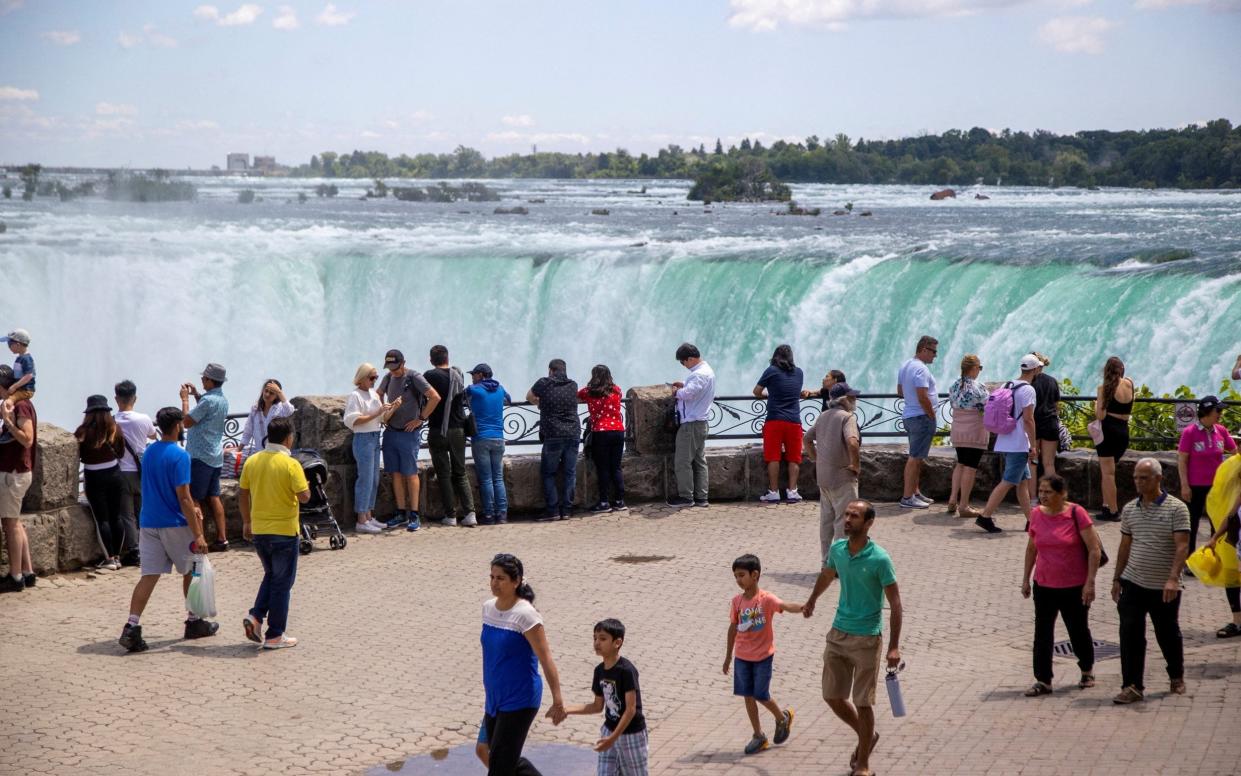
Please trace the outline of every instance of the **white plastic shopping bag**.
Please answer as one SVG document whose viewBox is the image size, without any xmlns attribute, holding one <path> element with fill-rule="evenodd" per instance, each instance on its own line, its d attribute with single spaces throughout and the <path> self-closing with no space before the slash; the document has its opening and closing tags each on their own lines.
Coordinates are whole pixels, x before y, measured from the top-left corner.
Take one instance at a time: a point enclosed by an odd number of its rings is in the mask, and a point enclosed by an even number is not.
<svg viewBox="0 0 1241 776">
<path fill-rule="evenodd" d="M 215 572 L 208 559 L 206 554 L 195 554 L 193 558 L 192 579 L 186 597 L 187 609 L 196 616 L 203 618 L 213 617 L 217 615 L 215 599 L 214 582 Z"/>
</svg>

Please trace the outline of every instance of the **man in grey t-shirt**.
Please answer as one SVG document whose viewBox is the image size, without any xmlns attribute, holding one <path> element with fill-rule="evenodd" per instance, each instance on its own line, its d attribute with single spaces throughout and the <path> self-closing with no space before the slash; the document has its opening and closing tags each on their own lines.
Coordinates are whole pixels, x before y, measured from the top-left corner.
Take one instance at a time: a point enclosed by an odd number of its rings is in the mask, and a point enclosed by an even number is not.
<svg viewBox="0 0 1241 776">
<path fill-rule="evenodd" d="M 844 537 L 844 511 L 848 504 L 858 499 L 858 477 L 860 473 L 860 434 L 854 414 L 858 392 L 842 381 L 831 386 L 829 393 L 830 403 L 804 438 L 803 445 L 807 458 L 815 463 L 817 483 L 820 491 L 820 562 L 825 559 L 833 541 Z"/>
<path fill-rule="evenodd" d="M 1166 661 L 1171 694 L 1185 694 L 1182 635 L 1178 623 L 1181 596 L 1181 572 L 1188 553 L 1190 522 L 1188 506 L 1162 489 L 1162 465 L 1155 458 L 1142 458 L 1135 467 L 1134 478 L 1139 497 L 1124 506 L 1121 513 L 1121 539 L 1116 562 L 1111 596 L 1118 607 L 1122 679 L 1122 691 L 1113 699 L 1116 704 L 1127 704 L 1143 700 L 1146 647 L 1146 619 L 1149 615 L 1160 648 Z"/>
<path fill-rule="evenodd" d="M 418 509 L 420 492 L 417 463 L 422 427 L 440 400 L 440 395 L 419 372 L 406 368 L 403 353 L 393 348 L 385 356 L 384 366 L 388 371 L 377 388 L 384 401 L 397 404 L 383 419 L 385 426 L 382 444 L 383 468 L 393 475 L 396 513 L 385 523 L 390 530 L 405 524 L 410 532 L 420 529 Z"/>
</svg>

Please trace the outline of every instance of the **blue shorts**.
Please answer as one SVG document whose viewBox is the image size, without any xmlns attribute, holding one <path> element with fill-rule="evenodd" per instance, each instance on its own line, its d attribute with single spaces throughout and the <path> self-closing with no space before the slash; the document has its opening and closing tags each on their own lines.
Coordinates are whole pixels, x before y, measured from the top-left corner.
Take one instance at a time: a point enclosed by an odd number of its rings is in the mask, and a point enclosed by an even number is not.
<svg viewBox="0 0 1241 776">
<path fill-rule="evenodd" d="M 202 501 L 210 497 L 217 497 L 221 495 L 220 482 L 222 466 L 213 467 L 197 459 L 191 459 L 191 474 L 190 491 L 192 499 L 196 501 Z"/>
<path fill-rule="evenodd" d="M 734 678 L 734 695 L 753 698 L 759 701 L 765 701 L 770 700 L 770 685 L 774 659 L 774 654 L 761 661 L 750 661 L 735 657 L 733 670 Z"/>
<path fill-rule="evenodd" d="M 903 422 L 906 430 L 909 446 L 908 454 L 910 458 L 919 459 L 924 459 L 928 457 L 935 430 L 934 419 L 926 415 L 919 415 L 914 417 L 904 418 Z"/>
<path fill-rule="evenodd" d="M 417 462 L 421 441 L 421 429 L 411 432 L 390 429 L 386 429 L 382 437 L 382 454 L 384 470 L 390 473 L 408 476 L 417 474 Z"/>
<path fill-rule="evenodd" d="M 1006 483 L 1017 485 L 1030 477 L 1028 453 L 1020 453 L 1004 452 L 1004 459 L 1005 464 L 1002 479 Z"/>
</svg>

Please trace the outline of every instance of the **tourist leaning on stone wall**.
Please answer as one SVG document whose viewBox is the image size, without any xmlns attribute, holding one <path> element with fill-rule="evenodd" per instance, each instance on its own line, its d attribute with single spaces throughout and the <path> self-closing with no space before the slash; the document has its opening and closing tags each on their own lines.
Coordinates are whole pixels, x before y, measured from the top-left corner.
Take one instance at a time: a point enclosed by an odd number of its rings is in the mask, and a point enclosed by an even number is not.
<svg viewBox="0 0 1241 776">
<path fill-rule="evenodd" d="M 32 472 L 36 457 L 37 417 L 33 404 L 25 397 L 13 402 L 9 391 L 17 380 L 11 367 L 0 364 L 0 464 L 0 520 L 5 536 L 9 562 L 9 574 L 0 579 L 0 592 L 19 592 L 36 584 L 27 534 L 21 519 L 21 504 L 33 478 Z"/>
<path fill-rule="evenodd" d="M 138 519 L 141 509 L 141 459 L 148 444 L 159 438 L 154 424 L 150 416 L 133 410 L 137 400 L 137 388 L 131 380 L 123 380 L 115 385 L 114 391 L 117 408 L 115 415 L 116 424 L 120 428 L 126 449 L 120 461 L 122 484 L 120 515 L 125 536 L 124 551 L 121 556 L 122 565 L 134 566 L 140 563 L 138 547 L 139 543 Z"/>
<path fill-rule="evenodd" d="M 625 442 L 625 431 L 621 388 L 614 383 L 610 369 L 607 365 L 600 364 L 593 367 L 590 382 L 577 393 L 578 401 L 586 403 L 589 409 L 591 428 L 591 445 L 590 454 L 596 468 L 598 479 L 599 500 L 589 511 L 596 513 L 626 510 L 622 464 Z"/>
<path fill-rule="evenodd" d="M 675 359 L 690 372 L 684 382 L 677 381 L 670 384 L 675 388 L 676 406 L 679 422 L 676 433 L 674 458 L 677 493 L 666 502 L 673 507 L 708 507 L 708 468 L 705 452 L 710 412 L 715 396 L 715 374 L 696 346 L 687 342 L 677 347 Z"/>
<path fill-rule="evenodd" d="M 479 521 L 481 525 L 506 524 L 508 516 L 508 503 L 503 460 L 505 448 L 503 407 L 511 403 L 511 396 L 495 378 L 492 369 L 487 363 L 479 363 L 469 372 L 473 383 L 466 388 L 466 398 L 474 419 L 474 435 L 470 440 L 479 487 L 483 514 Z"/>
<path fill-rule="evenodd" d="M 542 442 L 541 472 L 545 502 L 544 514 L 539 521 L 563 520 L 570 516 L 574 508 L 573 500 L 576 481 L 576 466 L 581 428 L 577 413 L 578 387 L 576 382 L 567 377 L 567 364 L 559 358 L 549 361 L 548 376 L 539 379 L 527 393 L 526 400 L 538 406 L 540 411 L 540 438 Z M 562 478 L 562 485 L 557 485 L 558 473 Z"/>
<path fill-rule="evenodd" d="M 378 534 L 387 526 L 374 518 L 373 509 L 376 498 L 380 473 L 380 440 L 382 428 L 381 417 L 393 409 L 392 404 L 384 402 L 374 387 L 378 379 L 378 371 L 371 363 L 362 363 L 355 372 L 354 381 L 355 390 L 347 396 L 343 419 L 344 425 L 352 431 L 351 446 L 357 469 L 354 492 L 355 530 L 361 533 Z"/>
</svg>

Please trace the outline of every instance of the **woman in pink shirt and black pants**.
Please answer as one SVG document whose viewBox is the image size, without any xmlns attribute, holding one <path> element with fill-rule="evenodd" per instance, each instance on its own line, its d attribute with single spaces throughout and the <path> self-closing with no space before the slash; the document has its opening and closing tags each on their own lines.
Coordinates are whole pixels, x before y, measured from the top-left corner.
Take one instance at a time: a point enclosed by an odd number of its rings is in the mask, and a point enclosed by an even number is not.
<svg viewBox="0 0 1241 776">
<path fill-rule="evenodd" d="M 1207 396 L 1198 401 L 1197 422 L 1186 427 L 1182 432 L 1178 448 L 1178 467 L 1181 499 L 1187 503 L 1190 512 L 1191 526 L 1189 541 L 1189 552 L 1194 553 L 1201 519 L 1205 512 L 1206 500 L 1212 486 L 1216 472 L 1228 453 L 1237 451 L 1237 444 L 1223 425 L 1219 422 L 1224 404 L 1216 396 Z"/>
<path fill-rule="evenodd" d="M 1038 496 L 1040 505 L 1031 510 L 1021 594 L 1028 599 L 1034 592 L 1035 622 L 1033 645 L 1033 668 L 1036 681 L 1024 694 L 1033 697 L 1052 694 L 1054 632 L 1057 615 L 1063 620 L 1081 671 L 1080 688 L 1094 687 L 1095 681 L 1093 673 L 1094 655 L 1093 642 L 1088 623 L 1088 610 L 1095 597 L 1095 579 L 1101 558 L 1101 544 L 1090 517 L 1082 506 L 1067 501 L 1067 488 L 1064 478 L 1055 474 L 1047 474 L 1038 481 Z M 1032 570 L 1034 579 L 1032 592 L 1030 579 Z"/>
</svg>

